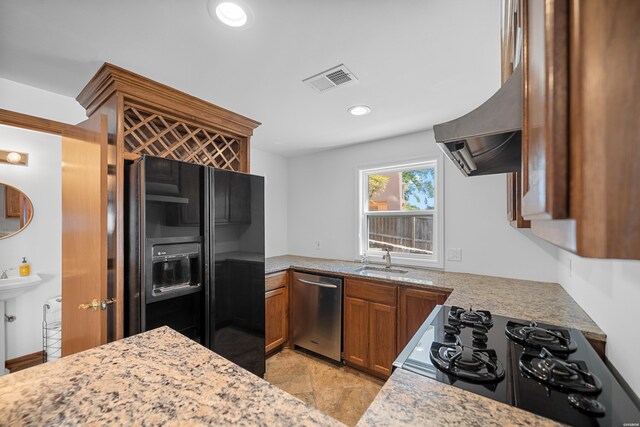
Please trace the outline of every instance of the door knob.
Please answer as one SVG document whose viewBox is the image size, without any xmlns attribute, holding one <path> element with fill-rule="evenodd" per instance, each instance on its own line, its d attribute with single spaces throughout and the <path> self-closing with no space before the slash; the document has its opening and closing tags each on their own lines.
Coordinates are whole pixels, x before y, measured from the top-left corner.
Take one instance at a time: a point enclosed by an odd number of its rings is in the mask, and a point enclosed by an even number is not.
<svg viewBox="0 0 640 427">
<path fill-rule="evenodd" d="M 109 298 L 100 301 L 96 299 L 93 299 L 91 303 L 85 304 L 81 304 L 77 307 L 82 310 L 92 309 L 96 312 L 100 307 L 100 310 L 106 310 L 108 305 L 114 304 L 116 302 L 115 298 Z"/>
<path fill-rule="evenodd" d="M 100 306 L 101 310 L 106 310 L 108 305 L 114 304 L 116 301 L 116 299 L 114 298 L 108 298 L 106 299 L 105 299 L 100 302 Z"/>
</svg>

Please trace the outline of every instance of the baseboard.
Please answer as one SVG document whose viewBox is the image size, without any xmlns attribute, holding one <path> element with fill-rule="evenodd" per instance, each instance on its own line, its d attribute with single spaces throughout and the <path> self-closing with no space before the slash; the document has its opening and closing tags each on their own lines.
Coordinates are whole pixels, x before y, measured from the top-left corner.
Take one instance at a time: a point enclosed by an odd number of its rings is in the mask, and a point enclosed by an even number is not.
<svg viewBox="0 0 640 427">
<path fill-rule="evenodd" d="M 29 354 L 8 360 L 5 361 L 5 368 L 12 373 L 32 367 L 43 363 L 45 355 L 44 351 L 41 351 Z"/>
</svg>

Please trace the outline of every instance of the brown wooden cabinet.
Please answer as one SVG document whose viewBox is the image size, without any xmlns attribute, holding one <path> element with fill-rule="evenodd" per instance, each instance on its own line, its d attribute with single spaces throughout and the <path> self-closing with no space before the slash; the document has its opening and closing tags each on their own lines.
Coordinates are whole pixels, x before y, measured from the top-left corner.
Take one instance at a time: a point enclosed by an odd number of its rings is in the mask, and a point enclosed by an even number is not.
<svg viewBox="0 0 640 427">
<path fill-rule="evenodd" d="M 362 368 L 366 371 L 382 377 L 387 377 L 391 374 L 392 364 L 396 356 L 397 286 L 353 279 L 346 279 L 344 306 L 344 358 L 347 363 Z"/>
<path fill-rule="evenodd" d="M 447 298 L 447 294 L 439 292 L 410 288 L 405 288 L 401 287 L 398 294 L 399 298 L 398 329 L 398 340 L 397 344 L 398 354 L 405 347 L 429 315 L 438 304 L 444 304 Z"/>
<path fill-rule="evenodd" d="M 396 307 L 374 303 L 369 303 L 369 329 L 370 343 L 369 366 L 373 371 L 378 372 L 386 376 L 390 376 L 391 372 L 392 364 L 396 356 Z"/>
<path fill-rule="evenodd" d="M 516 66 L 522 62 L 522 54 L 520 46 L 522 45 L 522 7 L 521 0 L 503 0 L 502 5 L 501 51 L 501 83 L 504 84 L 511 76 Z M 531 224 L 522 217 L 521 194 L 521 172 L 507 173 L 507 218 L 511 225 L 516 228 L 529 228 Z"/>
<path fill-rule="evenodd" d="M 265 352 L 269 353 L 283 346 L 288 339 L 289 317 L 288 271 L 266 275 L 265 280 Z"/>
<path fill-rule="evenodd" d="M 520 9 L 523 39 L 522 47 L 523 93 L 522 173 L 508 178 L 508 216 L 513 225 L 525 225 L 529 219 L 533 234 L 581 256 L 597 258 L 640 259 L 640 193 L 637 189 L 640 160 L 640 82 L 636 77 L 640 72 L 640 39 L 637 35 L 637 23 L 640 19 L 640 1 L 622 0 L 615 3 L 579 0 L 504 0 L 502 69 L 503 79 L 509 74 L 514 28 L 509 10 Z"/>
<path fill-rule="evenodd" d="M 351 364 L 366 368 L 369 366 L 369 304 L 367 301 L 355 298 L 345 297 L 344 302 L 344 326 L 345 330 L 344 339 L 344 357 L 345 361 Z"/>
<path fill-rule="evenodd" d="M 569 11 L 568 0 L 543 1 L 526 1 L 523 10 L 524 24 L 523 55 L 523 90 L 522 199 L 522 212 L 525 219 L 566 219 L 568 215 L 568 71 L 568 15 Z"/>
<path fill-rule="evenodd" d="M 119 303 L 125 300 L 124 284 L 125 260 L 125 162 L 136 159 L 144 154 L 243 172 L 250 172 L 250 140 L 254 129 L 261 123 L 111 64 L 105 63 L 83 89 L 76 99 L 85 109 L 89 117 L 106 115 L 107 119 L 107 165 L 104 171 L 106 181 L 107 203 L 104 208 L 110 221 L 107 238 L 108 280 L 109 297 L 116 298 L 115 316 L 109 316 L 109 341 L 124 337 L 124 304 Z M 169 180 L 175 179 L 171 172 L 167 170 Z M 188 216 L 181 219 L 190 222 L 194 220 Z"/>
</svg>

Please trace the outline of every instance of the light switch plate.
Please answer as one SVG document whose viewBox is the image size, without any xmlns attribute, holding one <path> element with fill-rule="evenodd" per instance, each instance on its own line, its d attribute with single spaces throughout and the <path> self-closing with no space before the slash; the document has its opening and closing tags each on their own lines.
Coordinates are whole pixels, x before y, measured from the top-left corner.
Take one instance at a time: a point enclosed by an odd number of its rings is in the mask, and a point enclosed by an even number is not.
<svg viewBox="0 0 640 427">
<path fill-rule="evenodd" d="M 448 251 L 447 259 L 450 261 L 454 261 L 459 262 L 462 260 L 462 249 L 460 248 L 449 248 Z"/>
</svg>

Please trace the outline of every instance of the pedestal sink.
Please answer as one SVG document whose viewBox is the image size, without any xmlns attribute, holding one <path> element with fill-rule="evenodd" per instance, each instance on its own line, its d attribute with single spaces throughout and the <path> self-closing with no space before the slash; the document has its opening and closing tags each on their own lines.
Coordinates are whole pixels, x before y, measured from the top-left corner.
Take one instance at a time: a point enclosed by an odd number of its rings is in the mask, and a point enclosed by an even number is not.
<svg viewBox="0 0 640 427">
<path fill-rule="evenodd" d="M 7 300 L 13 299 L 34 288 L 41 282 L 41 278 L 37 274 L 33 274 L 25 277 L 18 276 L 10 277 L 6 279 L 0 279 L 0 322 L 2 322 L 0 329 L 0 375 L 3 375 L 8 372 L 4 369 L 6 358 L 6 333 L 5 304 Z"/>
</svg>

